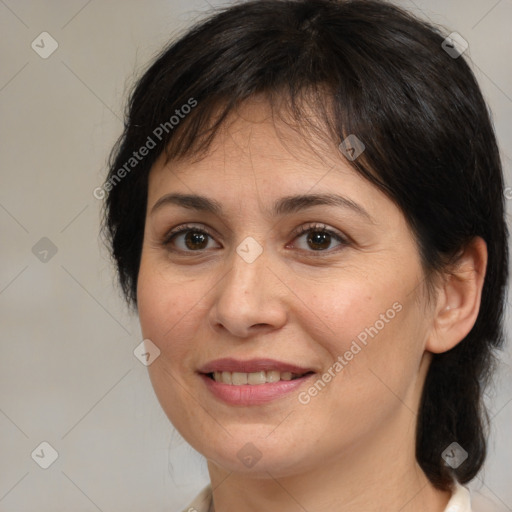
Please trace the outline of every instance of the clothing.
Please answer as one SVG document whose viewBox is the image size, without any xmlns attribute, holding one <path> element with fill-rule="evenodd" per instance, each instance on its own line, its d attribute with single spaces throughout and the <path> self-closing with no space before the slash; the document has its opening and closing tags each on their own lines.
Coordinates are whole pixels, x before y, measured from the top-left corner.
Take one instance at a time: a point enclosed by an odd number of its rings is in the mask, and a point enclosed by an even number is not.
<svg viewBox="0 0 512 512">
<path fill-rule="evenodd" d="M 470 493 L 468 489 L 458 483 L 455 483 L 455 488 L 450 500 L 444 512 L 471 512 Z M 212 502 L 212 498 L 211 485 L 204 487 L 201 491 L 187 508 L 182 511 L 184 512 L 209 512 Z"/>
</svg>

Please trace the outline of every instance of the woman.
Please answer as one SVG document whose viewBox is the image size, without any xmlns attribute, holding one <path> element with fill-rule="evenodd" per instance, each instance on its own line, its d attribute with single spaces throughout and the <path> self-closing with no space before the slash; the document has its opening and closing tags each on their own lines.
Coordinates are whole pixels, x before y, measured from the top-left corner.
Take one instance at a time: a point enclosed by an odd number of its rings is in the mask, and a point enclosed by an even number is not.
<svg viewBox="0 0 512 512">
<path fill-rule="evenodd" d="M 481 393 L 491 373 L 494 350 L 503 344 L 502 324 L 508 260 L 502 173 L 495 137 L 484 100 L 456 37 L 446 39 L 435 28 L 386 3 L 370 1 L 264 0 L 234 5 L 203 21 L 161 53 L 137 84 L 131 96 L 125 130 L 111 156 L 104 224 L 125 296 L 137 310 L 145 340 L 151 381 L 162 408 L 181 435 L 207 459 L 211 483 L 186 510 L 226 512 L 231 511 L 470 511 L 469 492 L 463 485 L 473 479 L 484 462 L 486 451 L 486 416 Z"/>
</svg>

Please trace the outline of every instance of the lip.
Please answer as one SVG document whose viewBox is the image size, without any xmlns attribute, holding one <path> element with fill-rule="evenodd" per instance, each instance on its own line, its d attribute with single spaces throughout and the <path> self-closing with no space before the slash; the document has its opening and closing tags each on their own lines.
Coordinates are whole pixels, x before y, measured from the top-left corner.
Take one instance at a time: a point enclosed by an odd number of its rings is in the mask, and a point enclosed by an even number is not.
<svg viewBox="0 0 512 512">
<path fill-rule="evenodd" d="M 247 406 L 261 405 L 283 397 L 295 391 L 317 373 L 312 369 L 272 359 L 254 359 L 243 361 L 231 358 L 224 358 L 209 362 L 198 370 L 201 378 L 209 391 L 217 398 L 230 405 Z M 296 374 L 307 374 L 289 381 L 284 381 L 254 385 L 232 385 L 214 381 L 208 374 L 225 371 L 232 372 L 252 373 L 264 370 L 295 373 Z"/>
<path fill-rule="evenodd" d="M 230 405 L 247 406 L 261 405 L 283 397 L 295 391 L 307 381 L 308 381 L 316 374 L 312 373 L 308 374 L 290 381 L 281 381 L 270 383 L 255 385 L 233 385 L 217 382 L 212 379 L 206 374 L 199 374 L 209 391 L 217 398 Z"/>
<path fill-rule="evenodd" d="M 292 364 L 272 359 L 253 359 L 244 361 L 231 358 L 223 358 L 209 362 L 198 370 L 201 374 L 208 374 L 216 371 L 220 372 L 224 371 L 231 372 L 252 373 L 266 370 L 267 371 L 289 372 L 298 374 L 302 374 L 315 371 L 312 368 L 302 367 Z"/>
</svg>

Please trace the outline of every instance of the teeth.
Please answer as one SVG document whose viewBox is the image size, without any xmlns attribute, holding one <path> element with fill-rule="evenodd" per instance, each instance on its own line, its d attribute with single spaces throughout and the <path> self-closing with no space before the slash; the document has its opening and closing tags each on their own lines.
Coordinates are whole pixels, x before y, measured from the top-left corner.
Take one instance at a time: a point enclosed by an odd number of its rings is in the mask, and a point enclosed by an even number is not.
<svg viewBox="0 0 512 512">
<path fill-rule="evenodd" d="M 267 371 L 266 374 L 266 382 L 276 382 L 280 380 L 281 379 L 280 372 L 278 371 Z"/>
<path fill-rule="evenodd" d="M 232 378 L 232 384 L 235 385 L 244 385 L 248 383 L 248 374 L 239 372 L 233 372 L 231 376 Z"/>
<path fill-rule="evenodd" d="M 264 384 L 266 383 L 266 372 L 264 371 L 259 371 L 261 372 L 245 374 L 243 375 L 247 375 L 247 383 L 251 385 L 255 385 Z"/>
<path fill-rule="evenodd" d="M 226 371 L 213 373 L 214 380 L 221 383 L 233 385 L 259 385 L 269 383 L 278 382 L 279 380 L 288 381 L 301 376 L 300 374 L 294 374 L 290 372 L 282 372 L 271 370 L 273 371 L 262 371 L 250 373 L 236 372 L 228 372 Z"/>
</svg>

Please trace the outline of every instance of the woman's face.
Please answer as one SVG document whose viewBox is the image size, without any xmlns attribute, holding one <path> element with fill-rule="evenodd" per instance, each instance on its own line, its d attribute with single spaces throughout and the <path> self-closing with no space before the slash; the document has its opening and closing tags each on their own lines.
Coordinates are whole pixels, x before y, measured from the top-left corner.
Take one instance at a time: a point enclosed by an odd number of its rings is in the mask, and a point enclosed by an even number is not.
<svg viewBox="0 0 512 512">
<path fill-rule="evenodd" d="M 334 148 L 320 156 L 310 152 L 298 134 L 281 124 L 277 136 L 268 108 L 260 103 L 246 103 L 242 115 L 217 136 L 208 156 L 198 163 L 182 160 L 165 165 L 161 157 L 150 172 L 146 225 L 138 283 L 138 306 L 143 336 L 157 346 L 161 353 L 149 367 L 150 379 L 164 411 L 183 437 L 213 464 L 230 471 L 283 476 L 367 452 L 369 456 L 396 456 L 396 442 L 413 457 L 417 405 L 429 360 L 424 348 L 433 324 L 424 302 L 423 275 L 416 243 L 400 210 L 381 192 L 354 172 Z M 194 195 L 201 199 L 179 201 L 170 194 Z M 170 232 L 186 225 L 188 230 L 173 237 Z"/>
</svg>

